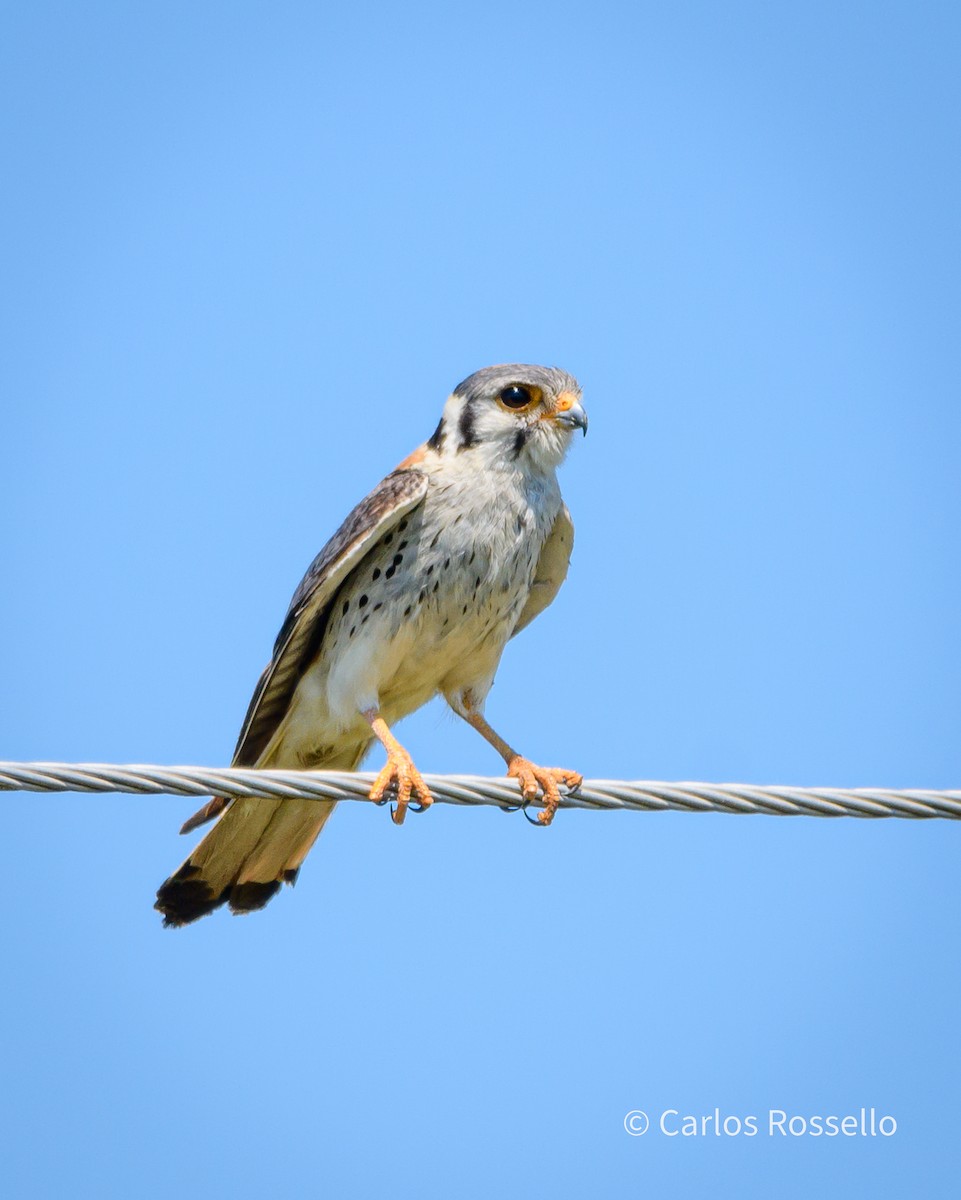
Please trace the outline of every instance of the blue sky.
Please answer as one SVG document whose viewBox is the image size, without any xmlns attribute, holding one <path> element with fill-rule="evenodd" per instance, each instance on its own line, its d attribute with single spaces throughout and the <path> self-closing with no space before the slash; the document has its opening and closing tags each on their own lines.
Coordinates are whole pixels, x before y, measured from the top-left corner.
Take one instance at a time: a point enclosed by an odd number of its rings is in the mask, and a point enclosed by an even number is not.
<svg viewBox="0 0 961 1200">
<path fill-rule="evenodd" d="M 1 32 L 3 493 L 2 758 L 224 764 L 291 593 L 306 565 L 355 501 L 433 429 L 447 390 L 472 370 L 498 360 L 558 363 L 581 379 L 592 428 L 562 471 L 578 534 L 570 579 L 552 609 L 508 648 L 487 712 L 529 755 L 598 777 L 933 787 L 959 787 L 959 365 L 961 18 L 951 4 L 404 5 L 38 4 L 5 8 Z M 164 932 L 151 906 L 154 889 L 185 853 L 183 799 L 12 795 L 6 801 L 0 1188 L 15 1197 L 207 1195 L 462 1196 L 953 1196 L 958 1175 L 959 831 L 953 824 L 563 812 L 548 833 L 496 812 L 437 807 L 399 830 L 374 806 L 341 806 L 297 883 L 259 916 Z M 899 1122 L 894 1138 L 628 1138 L 625 1113 L 840 1115 L 873 1107 Z M 422 770 L 495 773 L 501 763 L 475 734 L 432 704 L 400 730 Z"/>
</svg>

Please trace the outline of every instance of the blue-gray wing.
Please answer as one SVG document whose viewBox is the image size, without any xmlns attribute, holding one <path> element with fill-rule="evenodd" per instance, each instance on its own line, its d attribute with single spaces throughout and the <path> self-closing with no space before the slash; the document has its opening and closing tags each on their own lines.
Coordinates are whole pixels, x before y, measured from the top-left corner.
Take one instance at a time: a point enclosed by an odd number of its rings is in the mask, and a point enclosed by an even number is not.
<svg viewBox="0 0 961 1200">
<path fill-rule="evenodd" d="M 233 766 L 254 766 L 285 715 L 299 679 L 321 650 L 332 602 L 339 586 L 375 543 L 423 500 L 428 486 L 428 477 L 417 469 L 398 469 L 384 479 L 351 513 L 313 561 L 295 592 L 275 644 L 272 659 L 262 674 L 249 705 L 233 757 Z"/>
<path fill-rule="evenodd" d="M 534 578 L 528 598 L 520 614 L 511 636 L 515 635 L 534 620 L 554 599 L 568 572 L 574 537 L 574 528 L 567 506 L 563 505 L 541 550 L 535 570 Z"/>
</svg>

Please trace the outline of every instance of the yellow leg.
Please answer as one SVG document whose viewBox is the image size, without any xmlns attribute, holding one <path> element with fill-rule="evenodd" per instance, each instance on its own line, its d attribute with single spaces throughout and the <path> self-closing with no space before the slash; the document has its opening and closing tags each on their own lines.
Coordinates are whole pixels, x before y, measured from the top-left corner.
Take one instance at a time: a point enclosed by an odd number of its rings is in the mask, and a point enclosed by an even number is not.
<svg viewBox="0 0 961 1200">
<path fill-rule="evenodd" d="M 465 700 L 463 714 L 470 725 L 478 731 L 503 757 L 508 767 L 508 776 L 518 780 L 523 797 L 527 802 L 536 799 L 539 790 L 543 793 L 544 806 L 537 819 L 545 826 L 551 824 L 561 799 L 559 788 L 560 783 L 574 790 L 584 782 L 582 775 L 572 770 L 540 767 L 518 753 L 496 733 L 483 716 Z"/>
<path fill-rule="evenodd" d="M 393 783 L 397 790 L 397 805 L 392 817 L 395 824 L 403 824 L 412 793 L 423 808 L 429 807 L 433 801 L 430 792 L 407 750 L 398 742 L 376 709 L 370 709 L 363 713 L 373 732 L 387 750 L 388 761 L 378 775 L 369 793 L 369 799 L 380 802 L 387 790 Z"/>
</svg>

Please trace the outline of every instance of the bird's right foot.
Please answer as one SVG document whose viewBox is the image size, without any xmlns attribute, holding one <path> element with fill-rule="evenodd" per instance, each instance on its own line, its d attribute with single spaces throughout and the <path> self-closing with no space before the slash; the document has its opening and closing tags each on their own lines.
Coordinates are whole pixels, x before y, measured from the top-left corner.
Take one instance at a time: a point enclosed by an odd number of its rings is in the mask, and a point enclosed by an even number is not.
<svg viewBox="0 0 961 1200">
<path fill-rule="evenodd" d="M 430 791 L 406 750 L 399 746 L 388 748 L 388 761 L 379 773 L 370 790 L 369 798 L 378 803 L 382 802 L 388 789 L 396 789 L 396 809 L 392 811 L 392 818 L 395 824 L 399 825 L 403 824 L 412 796 L 420 806 L 420 811 L 430 806 L 433 801 Z"/>
</svg>

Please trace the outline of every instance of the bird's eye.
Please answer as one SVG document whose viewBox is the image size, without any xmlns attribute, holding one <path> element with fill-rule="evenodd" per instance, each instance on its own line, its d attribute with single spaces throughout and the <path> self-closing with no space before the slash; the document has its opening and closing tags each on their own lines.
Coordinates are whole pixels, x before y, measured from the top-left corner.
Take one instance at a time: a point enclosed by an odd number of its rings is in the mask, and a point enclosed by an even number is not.
<svg viewBox="0 0 961 1200">
<path fill-rule="evenodd" d="M 520 410 L 529 406 L 534 400 L 531 389 L 523 385 L 515 384 L 503 388 L 498 394 L 498 398 L 505 407 L 515 410 Z"/>
</svg>

